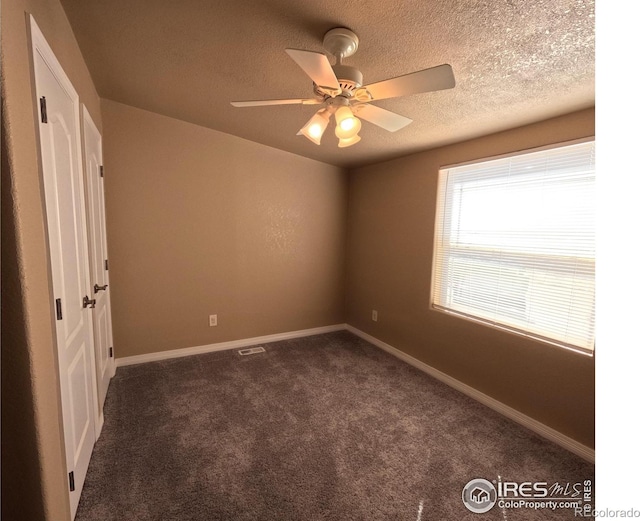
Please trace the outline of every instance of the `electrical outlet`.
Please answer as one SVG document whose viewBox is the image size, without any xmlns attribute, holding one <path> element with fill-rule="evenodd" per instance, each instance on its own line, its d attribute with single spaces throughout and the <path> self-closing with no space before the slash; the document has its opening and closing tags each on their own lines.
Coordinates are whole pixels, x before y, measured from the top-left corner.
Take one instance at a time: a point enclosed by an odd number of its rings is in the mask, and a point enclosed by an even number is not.
<svg viewBox="0 0 640 521">
<path fill-rule="evenodd" d="M 378 318 L 378 314 L 377 310 L 372 310 L 372 321 L 376 321 L 377 323 Z"/>
<path fill-rule="evenodd" d="M 209 323 L 210 327 L 211 327 L 217 326 L 217 314 L 215 314 L 209 316 Z"/>
</svg>

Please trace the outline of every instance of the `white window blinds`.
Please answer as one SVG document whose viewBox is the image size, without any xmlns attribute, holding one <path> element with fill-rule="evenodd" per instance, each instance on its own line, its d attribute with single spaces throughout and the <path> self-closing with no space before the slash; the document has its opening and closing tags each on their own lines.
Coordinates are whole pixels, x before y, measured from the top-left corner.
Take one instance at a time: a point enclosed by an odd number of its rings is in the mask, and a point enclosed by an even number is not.
<svg viewBox="0 0 640 521">
<path fill-rule="evenodd" d="M 594 350 L 595 293 L 595 143 L 592 141 L 440 170 L 434 257 L 433 304 L 435 308 L 460 314 L 490 324 L 588 353 Z"/>
</svg>

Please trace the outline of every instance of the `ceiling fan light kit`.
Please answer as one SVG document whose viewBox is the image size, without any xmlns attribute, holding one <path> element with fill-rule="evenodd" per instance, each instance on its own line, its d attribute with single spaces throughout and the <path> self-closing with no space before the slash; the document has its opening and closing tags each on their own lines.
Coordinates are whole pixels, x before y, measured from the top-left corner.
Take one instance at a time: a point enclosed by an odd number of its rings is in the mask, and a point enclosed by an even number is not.
<svg viewBox="0 0 640 521">
<path fill-rule="evenodd" d="M 315 144 L 320 145 L 320 141 L 330 121 L 330 112 L 326 109 L 321 109 L 316 113 L 312 117 L 299 131 L 296 135 L 303 135 Z"/>
<path fill-rule="evenodd" d="M 359 135 L 356 135 L 351 138 L 345 139 L 340 139 L 339 142 L 338 146 L 339 148 L 343 148 L 351 146 L 357 143 L 362 139 Z"/>
<path fill-rule="evenodd" d="M 342 147 L 350 146 L 356 143 L 360 140 L 358 134 L 361 128 L 361 122 L 358 118 L 354 116 L 350 108 L 345 106 L 338 109 L 335 114 L 336 123 L 335 134 L 339 139 L 341 143 L 339 146 Z M 358 140 L 354 140 L 357 136 Z"/>
<path fill-rule="evenodd" d="M 321 144 L 322 138 L 333 114 L 336 121 L 335 135 L 339 140 L 338 147 L 343 148 L 351 146 L 360 141 L 361 118 L 391 132 L 399 130 L 412 122 L 411 119 L 371 104 L 376 100 L 453 88 L 455 84 L 453 72 L 450 65 L 446 64 L 363 86 L 363 75 L 358 69 L 343 64 L 342 60 L 353 55 L 358 50 L 359 38 L 347 28 L 335 28 L 326 33 L 323 40 L 323 46 L 327 53 L 335 57 L 335 64 L 331 65 L 326 55 L 322 53 L 295 49 L 285 49 L 289 55 L 313 81 L 314 98 L 246 101 L 231 102 L 232 106 L 241 107 L 294 104 L 313 105 L 323 105 L 297 133 L 304 136 L 317 145 Z"/>
<path fill-rule="evenodd" d="M 355 122 L 356 118 L 351 110 L 348 106 L 343 106 L 336 110 L 335 116 L 337 127 L 345 131 L 349 131 L 355 126 Z"/>
</svg>

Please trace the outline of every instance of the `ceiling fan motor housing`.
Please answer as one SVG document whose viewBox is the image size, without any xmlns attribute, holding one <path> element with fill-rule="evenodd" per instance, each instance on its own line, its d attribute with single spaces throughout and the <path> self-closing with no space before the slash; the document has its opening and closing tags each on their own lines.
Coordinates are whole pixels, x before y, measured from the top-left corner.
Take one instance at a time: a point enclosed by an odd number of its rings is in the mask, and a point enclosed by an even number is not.
<svg viewBox="0 0 640 521">
<path fill-rule="evenodd" d="M 332 66 L 332 67 L 341 89 L 341 95 L 351 97 L 356 89 L 361 88 L 363 81 L 363 75 L 359 70 L 353 67 L 340 64 L 337 64 Z M 314 83 L 314 91 L 317 96 L 324 97 L 327 93 L 325 92 Z"/>
<path fill-rule="evenodd" d="M 343 94 L 352 95 L 353 91 L 362 86 L 363 82 L 363 74 L 356 68 L 340 64 L 332 67 L 341 87 Z"/>
</svg>

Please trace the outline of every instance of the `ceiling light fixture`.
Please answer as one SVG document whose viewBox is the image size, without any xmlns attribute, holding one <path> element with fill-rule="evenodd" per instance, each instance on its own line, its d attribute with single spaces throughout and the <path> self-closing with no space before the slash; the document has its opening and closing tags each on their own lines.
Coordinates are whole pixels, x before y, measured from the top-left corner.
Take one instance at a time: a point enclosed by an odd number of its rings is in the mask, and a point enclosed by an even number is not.
<svg viewBox="0 0 640 521">
<path fill-rule="evenodd" d="M 335 114 L 336 124 L 342 131 L 347 132 L 351 131 L 355 127 L 356 123 L 356 119 L 351 110 L 348 106 L 343 106 L 338 108 Z"/>
<path fill-rule="evenodd" d="M 407 126 L 413 120 L 370 103 L 379 100 L 448 89 L 455 87 L 455 80 L 451 66 L 444 64 L 366 85 L 363 84 L 363 75 L 357 68 L 343 64 L 343 60 L 353 55 L 358 49 L 359 39 L 350 29 L 339 27 L 327 31 L 323 39 L 323 47 L 327 53 L 286 48 L 287 53 L 313 81 L 313 97 L 307 98 L 275 99 L 230 102 L 234 107 L 250 107 L 300 104 L 305 105 L 324 105 L 298 133 L 319 146 L 332 114 L 336 117 L 335 133 L 341 148 L 352 146 L 360 141 L 361 118 L 390 132 L 395 132 Z M 327 55 L 335 57 L 335 64 L 331 64 Z"/>
<path fill-rule="evenodd" d="M 338 146 L 339 148 L 343 148 L 351 146 L 357 143 L 361 140 L 360 136 L 356 134 L 356 135 L 350 138 L 346 139 L 340 139 L 339 142 Z"/>
<path fill-rule="evenodd" d="M 343 148 L 351 146 L 359 142 L 361 138 L 358 135 L 362 125 L 360 119 L 354 116 L 352 110 L 347 106 L 341 106 L 335 113 L 336 125 L 335 134 L 339 139 L 339 147 Z"/>
<path fill-rule="evenodd" d="M 329 123 L 330 117 L 329 111 L 326 109 L 321 109 L 301 128 L 297 135 L 303 135 L 315 144 L 320 145 L 321 143 L 321 139 Z"/>
<path fill-rule="evenodd" d="M 360 141 L 358 134 L 362 125 L 360 119 L 354 116 L 352 110 L 347 106 L 341 106 L 336 110 L 332 105 L 327 109 L 320 109 L 300 130 L 297 135 L 303 135 L 315 144 L 320 145 L 322 137 L 327 127 L 333 112 L 335 112 L 336 125 L 335 134 L 338 138 L 340 148 L 351 146 Z"/>
</svg>

